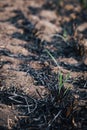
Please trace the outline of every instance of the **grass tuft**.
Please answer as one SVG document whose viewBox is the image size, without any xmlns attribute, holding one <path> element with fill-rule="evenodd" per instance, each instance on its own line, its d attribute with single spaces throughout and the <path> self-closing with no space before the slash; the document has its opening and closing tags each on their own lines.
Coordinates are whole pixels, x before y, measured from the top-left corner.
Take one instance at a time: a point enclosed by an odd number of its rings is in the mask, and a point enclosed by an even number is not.
<svg viewBox="0 0 87 130">
<path fill-rule="evenodd" d="M 67 74 L 65 78 L 64 77 L 61 71 L 59 69 L 58 76 L 58 95 L 60 95 L 62 90 L 63 87 L 64 89 L 64 82 L 65 84 L 68 80 L 70 76 L 70 73 Z M 59 64 L 58 63 L 52 54 L 46 49 L 45 50 L 47 53 L 52 59 L 58 68 L 59 68 Z M 69 88 L 70 87 L 67 87 L 64 92 L 63 95 L 64 95 L 68 92 Z"/>
</svg>

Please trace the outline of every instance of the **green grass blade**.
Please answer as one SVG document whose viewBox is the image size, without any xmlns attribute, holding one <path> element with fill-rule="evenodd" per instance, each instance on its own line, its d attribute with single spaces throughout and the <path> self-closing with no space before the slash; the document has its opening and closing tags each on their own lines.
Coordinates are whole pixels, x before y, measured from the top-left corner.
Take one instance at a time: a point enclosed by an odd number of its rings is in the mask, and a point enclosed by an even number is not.
<svg viewBox="0 0 87 130">
<path fill-rule="evenodd" d="M 59 95 L 61 90 L 61 89 L 63 86 L 63 76 L 61 72 L 60 71 L 58 78 L 58 83 L 59 81 L 58 85 L 59 84 L 58 88 L 59 86 Z"/>
<path fill-rule="evenodd" d="M 45 50 L 52 59 L 57 66 L 59 66 L 56 60 L 52 55 L 46 48 Z"/>
</svg>

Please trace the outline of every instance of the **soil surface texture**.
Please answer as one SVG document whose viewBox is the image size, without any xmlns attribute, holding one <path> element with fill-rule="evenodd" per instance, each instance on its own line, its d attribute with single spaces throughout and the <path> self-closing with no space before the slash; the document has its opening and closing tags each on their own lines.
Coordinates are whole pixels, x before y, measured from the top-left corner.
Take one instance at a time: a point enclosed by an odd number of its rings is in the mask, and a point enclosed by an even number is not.
<svg viewBox="0 0 87 130">
<path fill-rule="evenodd" d="M 78 0 L 61 0 L 60 4 L 57 0 L 0 0 L 0 129 L 13 130 L 59 130 L 87 130 L 87 111 L 86 113 L 87 105 L 87 43 L 87 9 L 83 8 L 83 7 Z M 64 82 L 63 86 L 60 91 L 60 93 L 58 93 L 59 88 L 58 83 L 59 82 L 58 77 L 62 72 L 63 79 L 68 76 L 67 82 Z"/>
</svg>

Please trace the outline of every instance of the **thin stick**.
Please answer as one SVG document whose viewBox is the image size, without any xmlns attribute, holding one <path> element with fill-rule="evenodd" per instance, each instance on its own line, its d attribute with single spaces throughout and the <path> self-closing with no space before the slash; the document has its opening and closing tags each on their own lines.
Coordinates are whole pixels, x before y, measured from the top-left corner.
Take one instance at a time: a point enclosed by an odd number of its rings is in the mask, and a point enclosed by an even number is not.
<svg viewBox="0 0 87 130">
<path fill-rule="evenodd" d="M 60 110 L 51 122 L 48 126 L 49 129 L 53 123 L 58 117 L 60 114 L 62 110 Z"/>
</svg>

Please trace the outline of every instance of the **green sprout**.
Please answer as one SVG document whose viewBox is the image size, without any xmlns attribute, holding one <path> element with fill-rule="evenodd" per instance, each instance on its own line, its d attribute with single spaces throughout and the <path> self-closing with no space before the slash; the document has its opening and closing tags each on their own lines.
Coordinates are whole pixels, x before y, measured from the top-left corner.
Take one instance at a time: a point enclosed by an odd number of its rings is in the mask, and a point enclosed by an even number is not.
<svg viewBox="0 0 87 130">
<path fill-rule="evenodd" d="M 70 76 L 70 73 L 66 75 L 65 79 L 64 80 L 63 75 L 61 71 L 59 71 L 58 74 L 58 92 L 59 90 L 58 94 L 60 94 L 61 91 L 63 86 L 64 86 L 64 82 L 65 84 L 68 80 Z M 59 64 L 58 63 L 52 54 L 46 49 L 45 50 L 47 53 L 52 59 L 59 69 Z M 64 93 L 64 96 L 66 94 L 69 89 L 69 87 L 67 88 L 66 89 Z"/>
<path fill-rule="evenodd" d="M 45 50 L 52 59 L 57 66 L 59 66 L 59 65 L 56 60 L 52 55 L 46 48 Z"/>
<path fill-rule="evenodd" d="M 63 34 L 63 36 L 66 40 L 68 35 L 68 34 L 66 30 L 64 28 Z"/>
</svg>

